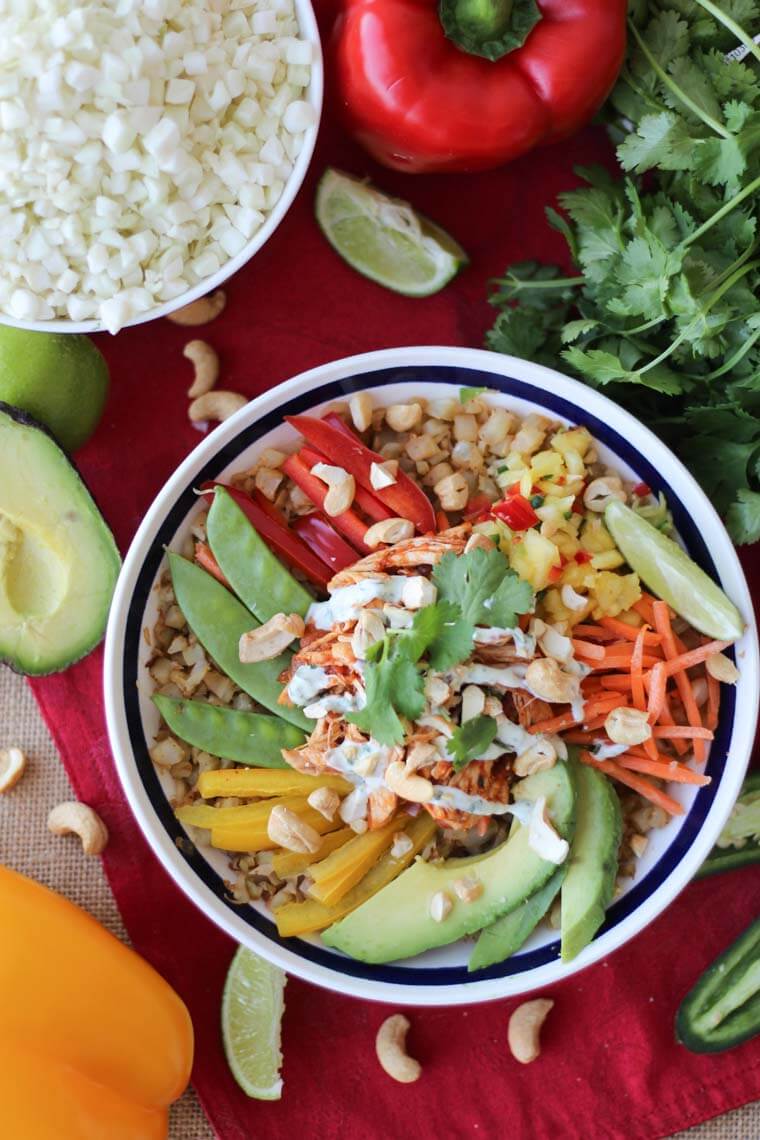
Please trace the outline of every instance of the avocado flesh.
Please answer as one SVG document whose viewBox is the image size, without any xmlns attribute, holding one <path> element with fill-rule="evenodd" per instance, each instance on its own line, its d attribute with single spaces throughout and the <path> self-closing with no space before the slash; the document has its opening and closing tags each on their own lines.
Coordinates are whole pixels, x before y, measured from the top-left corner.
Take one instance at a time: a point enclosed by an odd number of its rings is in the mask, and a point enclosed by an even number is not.
<svg viewBox="0 0 760 1140">
<path fill-rule="evenodd" d="M 541 888 L 557 870 L 555 865 L 539 857 L 528 845 L 528 827 L 516 826 L 502 845 L 484 855 L 446 860 L 438 865 L 419 860 L 390 884 L 346 917 L 322 933 L 324 943 L 364 962 L 381 963 L 407 958 L 455 941 L 479 930 L 520 906 L 524 900 Z M 567 840 L 572 840 L 575 816 L 573 775 L 567 765 L 559 763 L 551 769 L 529 777 L 515 787 L 516 798 L 532 801 L 543 795 L 547 797 L 547 809 L 555 829 Z M 467 875 L 476 875 L 483 887 L 482 894 L 470 903 L 459 900 L 454 889 L 455 881 Z M 452 910 L 442 922 L 436 922 L 430 915 L 430 902 L 438 891 L 445 891 L 453 902 Z"/>
<path fill-rule="evenodd" d="M 118 551 L 110 532 L 75 468 L 48 432 L 24 413 L 0 402 L 0 659 L 22 673 L 38 675 L 59 671 L 88 653 L 101 640 L 120 564 Z"/>
<path fill-rule="evenodd" d="M 468 963 L 468 972 L 474 972 L 504 961 L 519 950 L 545 916 L 559 892 L 566 873 L 566 865 L 561 865 L 543 887 L 529 897 L 517 908 L 482 930 Z"/>
<path fill-rule="evenodd" d="M 618 867 L 618 852 L 622 831 L 622 817 L 620 802 L 612 784 L 602 773 L 571 759 L 577 788 L 577 814 L 575 834 L 571 847 L 567 872 L 561 890 L 561 957 L 565 962 L 575 958 L 591 941 L 604 920 L 607 907 L 612 898 Z"/>
</svg>

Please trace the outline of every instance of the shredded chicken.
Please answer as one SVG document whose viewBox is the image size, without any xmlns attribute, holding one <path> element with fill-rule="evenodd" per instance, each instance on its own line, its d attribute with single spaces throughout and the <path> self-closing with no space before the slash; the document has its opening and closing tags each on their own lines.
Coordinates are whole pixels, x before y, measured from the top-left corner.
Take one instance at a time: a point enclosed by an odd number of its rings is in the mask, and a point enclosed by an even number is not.
<svg viewBox="0 0 760 1140">
<path fill-rule="evenodd" d="M 389 571 L 435 565 L 448 553 L 462 554 L 471 530 L 471 525 L 466 523 L 435 535 L 431 534 L 415 537 L 376 551 L 334 576 L 328 585 L 329 592 L 344 586 L 352 585 L 366 578 L 383 578 Z"/>
</svg>

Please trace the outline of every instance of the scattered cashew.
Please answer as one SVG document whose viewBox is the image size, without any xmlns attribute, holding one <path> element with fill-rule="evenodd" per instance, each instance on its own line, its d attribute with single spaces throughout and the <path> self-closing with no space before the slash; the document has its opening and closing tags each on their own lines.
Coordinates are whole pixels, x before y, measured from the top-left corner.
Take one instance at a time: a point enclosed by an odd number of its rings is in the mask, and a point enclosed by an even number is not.
<svg viewBox="0 0 760 1140">
<path fill-rule="evenodd" d="M 95 811 L 89 806 L 81 802 L 69 801 L 60 804 L 52 809 L 48 816 L 48 830 L 55 835 L 62 835 L 76 834 L 80 838 L 85 855 L 99 855 L 105 848 L 109 839 L 107 828 Z"/>
<path fill-rule="evenodd" d="M 479 533 L 473 533 L 468 539 L 463 552 L 466 554 L 476 549 L 482 549 L 489 551 L 494 550 L 494 542 L 487 535 Z"/>
<path fill-rule="evenodd" d="M 626 496 L 621 479 L 616 476 L 603 476 L 592 481 L 586 488 L 583 495 L 583 501 L 586 508 L 594 513 L 603 513 L 609 502 L 614 499 L 625 502 Z"/>
<path fill-rule="evenodd" d="M 278 613 L 260 626 L 243 634 L 239 641 L 239 660 L 244 664 L 261 662 L 276 657 L 285 650 L 294 639 L 303 635 L 305 629 L 303 619 L 297 614 Z"/>
<path fill-rule="evenodd" d="M 271 841 L 284 849 L 300 853 L 308 853 L 312 854 L 318 851 L 322 841 L 318 832 L 303 820 L 294 812 L 281 805 L 276 805 L 270 812 L 267 823 L 267 834 Z"/>
<path fill-rule="evenodd" d="M 714 653 L 707 658 L 705 663 L 708 674 L 712 677 L 720 682 L 728 684 L 736 684 L 739 677 L 739 673 L 737 668 L 733 662 L 723 653 Z"/>
<path fill-rule="evenodd" d="M 311 792 L 307 798 L 307 803 L 322 815 L 329 821 L 333 820 L 340 806 L 340 798 L 337 792 L 333 789 L 325 787 L 320 787 Z"/>
<path fill-rule="evenodd" d="M 27 764 L 27 757 L 20 748 L 12 746 L 6 749 L 0 749 L 0 794 L 8 791 L 16 785 L 23 775 Z"/>
<path fill-rule="evenodd" d="M 218 389 L 204 393 L 193 400 L 189 406 L 188 413 L 190 420 L 194 423 L 206 421 L 224 421 L 245 406 L 248 400 L 244 395 L 223 389 Z"/>
<path fill-rule="evenodd" d="M 394 761 L 388 765 L 385 774 L 385 784 L 401 798 L 413 803 L 422 803 L 429 802 L 433 795 L 433 783 L 421 776 L 411 775 L 407 772 L 403 763 L 399 761 Z"/>
<path fill-rule="evenodd" d="M 453 904 L 450 895 L 444 891 L 438 891 L 432 896 L 429 906 L 429 913 L 434 922 L 439 923 L 443 922 L 451 912 Z"/>
<path fill-rule="evenodd" d="M 372 398 L 366 391 L 352 396 L 349 401 L 349 408 L 352 420 L 354 425 L 357 430 L 362 432 L 368 429 L 372 423 L 373 403 Z"/>
<path fill-rule="evenodd" d="M 386 1019 L 380 1027 L 376 1037 L 376 1054 L 381 1067 L 393 1079 L 401 1083 L 412 1083 L 418 1079 L 422 1071 L 419 1063 L 406 1053 L 406 1038 L 410 1025 L 408 1019 L 399 1013 Z"/>
<path fill-rule="evenodd" d="M 457 472 L 443 478 L 434 485 L 433 490 L 438 497 L 442 509 L 456 511 L 463 510 L 469 498 L 469 486 L 463 474 Z"/>
<path fill-rule="evenodd" d="M 397 460 L 390 459 L 380 464 L 373 462 L 370 467 L 370 482 L 373 489 L 377 490 L 381 490 L 393 485 L 397 482 L 398 462 Z"/>
<path fill-rule="evenodd" d="M 311 474 L 327 485 L 328 489 L 323 502 L 323 509 L 328 516 L 335 517 L 347 511 L 351 506 L 354 499 L 356 488 L 355 478 L 342 467 L 319 462 L 311 468 Z"/>
<path fill-rule="evenodd" d="M 529 691 L 535 696 L 550 703 L 570 703 L 580 695 L 580 685 L 577 677 L 563 671 L 553 658 L 540 658 L 532 661 L 526 669 L 525 684 Z"/>
<path fill-rule="evenodd" d="M 373 549 L 384 543 L 393 544 L 411 538 L 414 533 L 414 526 L 409 520 L 398 517 L 392 517 L 380 521 L 369 527 L 364 536 L 364 541 L 367 546 Z"/>
<path fill-rule="evenodd" d="M 188 342 L 183 350 L 183 356 L 193 364 L 195 372 L 194 381 L 186 394 L 192 399 L 205 394 L 215 387 L 219 374 L 219 361 L 217 353 L 209 344 L 202 340 L 196 339 Z"/>
<path fill-rule="evenodd" d="M 351 648 L 357 660 L 365 660 L 368 648 L 383 638 L 385 634 L 385 626 L 380 615 L 375 610 L 366 608 L 360 611 L 351 639 Z"/>
<path fill-rule="evenodd" d="M 189 327 L 203 325 L 209 323 L 221 314 L 226 304 L 226 293 L 222 290 L 217 290 L 213 293 L 202 297 L 175 311 L 167 316 L 168 320 L 178 325 Z"/>
<path fill-rule="evenodd" d="M 631 745 L 639 745 L 650 739 L 653 734 L 646 710 L 642 710 L 620 707 L 611 711 L 606 718 L 604 728 L 612 743 Z"/>
<path fill-rule="evenodd" d="M 390 405 L 386 410 L 385 415 L 387 424 L 393 431 L 400 432 L 410 431 L 422 420 L 422 406 L 416 402 L 408 404 L 400 404 Z"/>
<path fill-rule="evenodd" d="M 510 1018 L 508 1028 L 508 1041 L 510 1050 L 514 1058 L 525 1065 L 533 1061 L 540 1055 L 540 1033 L 543 1023 L 555 1003 L 550 999 L 536 999 L 522 1004 L 515 1009 Z"/>
</svg>

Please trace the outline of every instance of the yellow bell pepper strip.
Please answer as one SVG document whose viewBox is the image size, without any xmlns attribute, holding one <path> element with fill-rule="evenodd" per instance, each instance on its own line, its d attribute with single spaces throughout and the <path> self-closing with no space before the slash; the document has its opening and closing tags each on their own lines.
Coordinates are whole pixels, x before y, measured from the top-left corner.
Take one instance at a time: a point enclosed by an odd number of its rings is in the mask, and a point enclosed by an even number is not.
<svg viewBox="0 0 760 1140">
<path fill-rule="evenodd" d="M 313 863 L 321 860 L 356 837 L 356 833 L 350 828 L 346 827 L 325 835 L 318 851 L 314 853 L 302 853 L 283 850 L 276 851 L 272 859 L 272 867 L 275 873 L 281 878 L 291 875 L 304 873 Z"/>
<path fill-rule="evenodd" d="M 251 804 L 228 807 L 218 807 L 208 804 L 195 803 L 183 806 L 176 810 L 175 815 L 181 823 L 209 829 L 216 827 L 243 829 L 263 823 L 266 829 L 266 822 L 273 807 L 279 805 L 299 813 L 308 807 L 305 795 L 294 795 L 273 798 Z"/>
<path fill-rule="evenodd" d="M 3 1136 L 20 1140 L 160 1140 L 167 1136 L 167 1107 L 183 1093 L 189 1079 L 193 1055 L 193 1032 L 189 1014 L 179 997 L 148 963 L 117 940 L 88 914 L 52 891 L 0 865 L 0 1098 Z"/>
<path fill-rule="evenodd" d="M 299 936 L 323 930 L 349 913 L 395 879 L 413 860 L 434 836 L 438 827 L 427 813 L 422 813 L 406 827 L 405 832 L 412 840 L 412 848 L 397 859 L 388 851 L 371 869 L 358 884 L 349 891 L 334 906 L 328 906 L 312 898 L 298 903 L 287 903 L 275 910 L 274 915 L 279 934 L 284 937 Z"/>
<path fill-rule="evenodd" d="M 266 813 L 257 819 L 243 824 L 236 822 L 220 824 L 211 828 L 211 843 L 214 848 L 236 852 L 251 852 L 278 848 L 278 844 L 268 836 L 268 819 L 272 807 L 279 803 L 296 812 L 301 820 L 321 835 L 338 829 L 342 824 L 341 819 L 328 820 L 318 811 L 308 806 L 305 798 L 301 797 L 300 803 L 287 802 L 287 798 L 280 800 L 271 800 L 261 805 L 251 805 L 266 807 Z M 241 812 L 251 808 L 220 809 Z"/>
<path fill-rule="evenodd" d="M 342 795 L 347 795 L 352 789 L 352 785 L 339 775 L 313 776 L 292 770 L 258 769 L 246 767 L 205 771 L 200 775 L 197 786 L 201 796 L 205 798 L 226 797 L 307 795 L 321 787 L 333 789 Z"/>
<path fill-rule="evenodd" d="M 385 850 L 391 846 L 395 835 L 402 831 L 410 818 L 404 814 L 399 814 L 382 828 L 359 835 L 353 840 L 310 868 L 310 875 L 315 881 L 308 891 L 309 896 L 329 906 L 336 903 L 365 876 Z"/>
</svg>

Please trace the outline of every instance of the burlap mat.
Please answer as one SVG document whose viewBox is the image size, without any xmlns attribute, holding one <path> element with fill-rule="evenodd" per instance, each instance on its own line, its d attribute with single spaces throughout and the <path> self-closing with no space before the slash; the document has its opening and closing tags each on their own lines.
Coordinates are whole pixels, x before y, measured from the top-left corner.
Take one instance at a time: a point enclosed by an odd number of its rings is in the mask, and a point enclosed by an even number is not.
<svg viewBox="0 0 760 1140">
<path fill-rule="evenodd" d="M 83 857 L 75 841 L 51 838 L 46 828 L 46 816 L 52 806 L 71 797 L 71 788 L 30 692 L 22 679 L 0 666 L 0 747 L 17 744 L 28 754 L 29 765 L 22 781 L 11 793 L 0 797 L 0 861 L 52 887 L 86 909 L 121 939 L 128 940 L 115 903 L 98 859 Z M 678 1135 L 689 1140 L 755 1140 L 760 1137 L 760 1101 Z M 170 1140 L 211 1140 L 213 1134 L 191 1089 L 172 1110 Z M 262 1119 L 262 1137 L 266 1136 L 265 1123 Z"/>
</svg>

